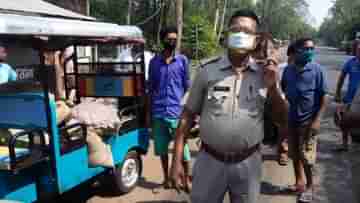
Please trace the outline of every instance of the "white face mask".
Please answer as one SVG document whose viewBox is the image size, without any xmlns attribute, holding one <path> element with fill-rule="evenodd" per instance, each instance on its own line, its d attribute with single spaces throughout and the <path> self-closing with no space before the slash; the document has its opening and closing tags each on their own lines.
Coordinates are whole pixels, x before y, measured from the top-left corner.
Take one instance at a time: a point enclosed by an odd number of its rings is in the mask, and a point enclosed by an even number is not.
<svg viewBox="0 0 360 203">
<path fill-rule="evenodd" d="M 234 33 L 230 33 L 227 40 L 227 44 L 229 49 L 237 50 L 241 51 L 241 50 L 245 51 L 249 51 L 254 49 L 255 47 L 256 36 L 254 35 L 248 34 L 244 32 L 238 32 Z"/>
</svg>

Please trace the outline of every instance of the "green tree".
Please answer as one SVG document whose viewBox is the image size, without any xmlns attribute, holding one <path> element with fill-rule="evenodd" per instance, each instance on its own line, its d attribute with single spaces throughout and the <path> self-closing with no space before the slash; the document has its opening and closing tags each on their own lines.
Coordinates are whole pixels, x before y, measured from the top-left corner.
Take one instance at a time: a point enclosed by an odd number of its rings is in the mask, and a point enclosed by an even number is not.
<svg viewBox="0 0 360 203">
<path fill-rule="evenodd" d="M 262 23 L 262 27 L 263 31 L 272 33 L 275 38 L 284 39 L 295 39 L 304 36 L 313 36 L 316 34 L 316 30 L 308 23 L 309 11 L 307 2 L 303 0 L 257 0 L 256 10 L 260 17 Z"/>
<path fill-rule="evenodd" d="M 198 51 L 199 58 L 201 58 L 213 55 L 216 52 L 217 44 L 215 32 L 213 32 L 213 26 L 209 20 L 198 15 L 192 15 L 194 16 L 189 16 L 185 18 L 186 25 L 184 27 L 184 37 L 183 50 L 186 55 L 193 59 L 196 58 L 196 51 Z M 196 34 L 198 36 L 196 39 Z M 198 31 L 198 33 L 195 32 Z M 198 50 L 195 49 L 198 48 Z"/>
<path fill-rule="evenodd" d="M 182 50 L 186 50 L 194 58 L 192 46 L 188 39 L 190 30 L 197 24 L 201 24 L 206 32 L 199 35 L 201 42 L 206 44 L 201 45 L 199 56 L 204 57 L 212 55 L 216 50 L 216 39 L 222 37 L 224 32 L 226 32 L 228 20 L 235 10 L 246 8 L 254 9 L 261 18 L 263 31 L 271 32 L 274 37 L 281 39 L 292 39 L 307 35 L 313 36 L 316 30 L 310 26 L 308 18 L 309 14 L 308 10 L 308 6 L 305 0 L 220 0 L 183 0 L 183 14 L 184 36 Z M 171 0 L 90 0 L 91 15 L 108 22 L 113 22 L 119 24 L 127 24 L 126 16 L 130 16 L 131 24 L 139 26 L 143 31 L 146 38 L 148 47 L 160 47 L 159 38 L 159 32 L 165 25 L 177 25 L 176 14 L 176 1 Z M 131 7 L 128 6 L 131 1 Z"/>
<path fill-rule="evenodd" d="M 360 31 L 360 13 L 358 12 L 360 8 L 360 0 L 336 0 L 330 10 L 329 9 L 329 14 L 321 26 L 319 31 L 319 35 L 328 45 L 335 46 L 339 46 L 343 40 L 350 40 L 354 39 L 356 31 Z"/>
</svg>

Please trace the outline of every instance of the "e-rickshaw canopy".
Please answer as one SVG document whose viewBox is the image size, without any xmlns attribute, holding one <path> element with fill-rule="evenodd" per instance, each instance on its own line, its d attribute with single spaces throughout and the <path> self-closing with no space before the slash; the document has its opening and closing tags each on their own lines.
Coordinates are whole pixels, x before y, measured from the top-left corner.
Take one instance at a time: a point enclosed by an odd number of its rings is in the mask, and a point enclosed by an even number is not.
<svg viewBox="0 0 360 203">
<path fill-rule="evenodd" d="M 86 38 L 122 38 L 132 40 L 138 39 L 139 40 L 143 38 L 142 30 L 135 26 L 120 26 L 116 24 L 92 21 L 74 20 L 56 18 L 32 16 L 27 16 L 12 14 L 0 14 L 0 35 L 19 35 L 48 36 L 61 37 L 59 36 L 75 38 L 77 37 Z"/>
</svg>

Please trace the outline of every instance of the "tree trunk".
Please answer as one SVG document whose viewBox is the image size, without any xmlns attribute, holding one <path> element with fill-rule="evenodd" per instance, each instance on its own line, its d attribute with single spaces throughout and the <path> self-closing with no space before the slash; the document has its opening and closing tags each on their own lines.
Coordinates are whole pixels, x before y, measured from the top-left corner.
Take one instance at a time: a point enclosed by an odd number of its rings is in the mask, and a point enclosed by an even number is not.
<svg viewBox="0 0 360 203">
<path fill-rule="evenodd" d="M 219 23 L 220 9 L 220 0 L 216 0 L 216 2 L 215 7 L 216 5 L 215 12 L 214 27 L 214 33 L 218 33 L 217 32 L 218 27 L 217 27 Z"/>
<path fill-rule="evenodd" d="M 176 0 L 176 21 L 178 33 L 177 40 L 177 44 L 176 48 L 178 52 L 179 51 L 181 50 L 181 45 L 183 29 L 183 0 Z"/>
<path fill-rule="evenodd" d="M 164 4 L 162 5 L 164 5 L 163 9 L 164 7 L 163 20 L 163 25 L 165 28 L 168 24 L 169 17 L 168 16 L 169 11 L 171 7 L 171 3 L 174 1 L 164 0 Z"/>
<path fill-rule="evenodd" d="M 127 20 L 127 24 L 130 25 L 131 23 L 132 9 L 132 0 L 128 0 L 128 7 Z"/>
<path fill-rule="evenodd" d="M 154 44 L 157 38 L 157 29 L 159 20 L 161 15 L 158 15 L 153 21 L 153 34 Z M 153 12 L 157 12 L 155 11 L 159 8 L 157 8 L 158 3 L 157 5 L 157 0 L 153 0 Z"/>
<path fill-rule="evenodd" d="M 161 7 L 158 25 L 157 40 L 157 44 L 160 45 L 161 41 L 160 37 L 160 33 L 163 27 L 164 16 L 165 4 L 165 0 L 160 0 L 160 7 Z"/>
<path fill-rule="evenodd" d="M 222 35 L 223 29 L 225 22 L 225 18 L 227 7 L 227 2 L 229 1 L 225 0 L 224 0 L 224 4 L 223 11 L 222 15 L 219 29 L 217 37 L 217 43 L 219 43 Z"/>
</svg>

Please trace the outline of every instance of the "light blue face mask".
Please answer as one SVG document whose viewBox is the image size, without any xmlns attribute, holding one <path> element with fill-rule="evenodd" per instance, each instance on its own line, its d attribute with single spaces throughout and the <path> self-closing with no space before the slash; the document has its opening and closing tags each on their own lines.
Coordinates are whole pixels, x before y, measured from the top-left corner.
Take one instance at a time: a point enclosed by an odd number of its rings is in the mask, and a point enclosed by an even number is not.
<svg viewBox="0 0 360 203">
<path fill-rule="evenodd" d="M 255 35 L 244 33 L 246 32 L 233 32 L 228 34 L 227 44 L 229 49 L 238 50 L 246 50 L 246 51 L 254 49 L 254 48 L 256 37 Z"/>
</svg>

